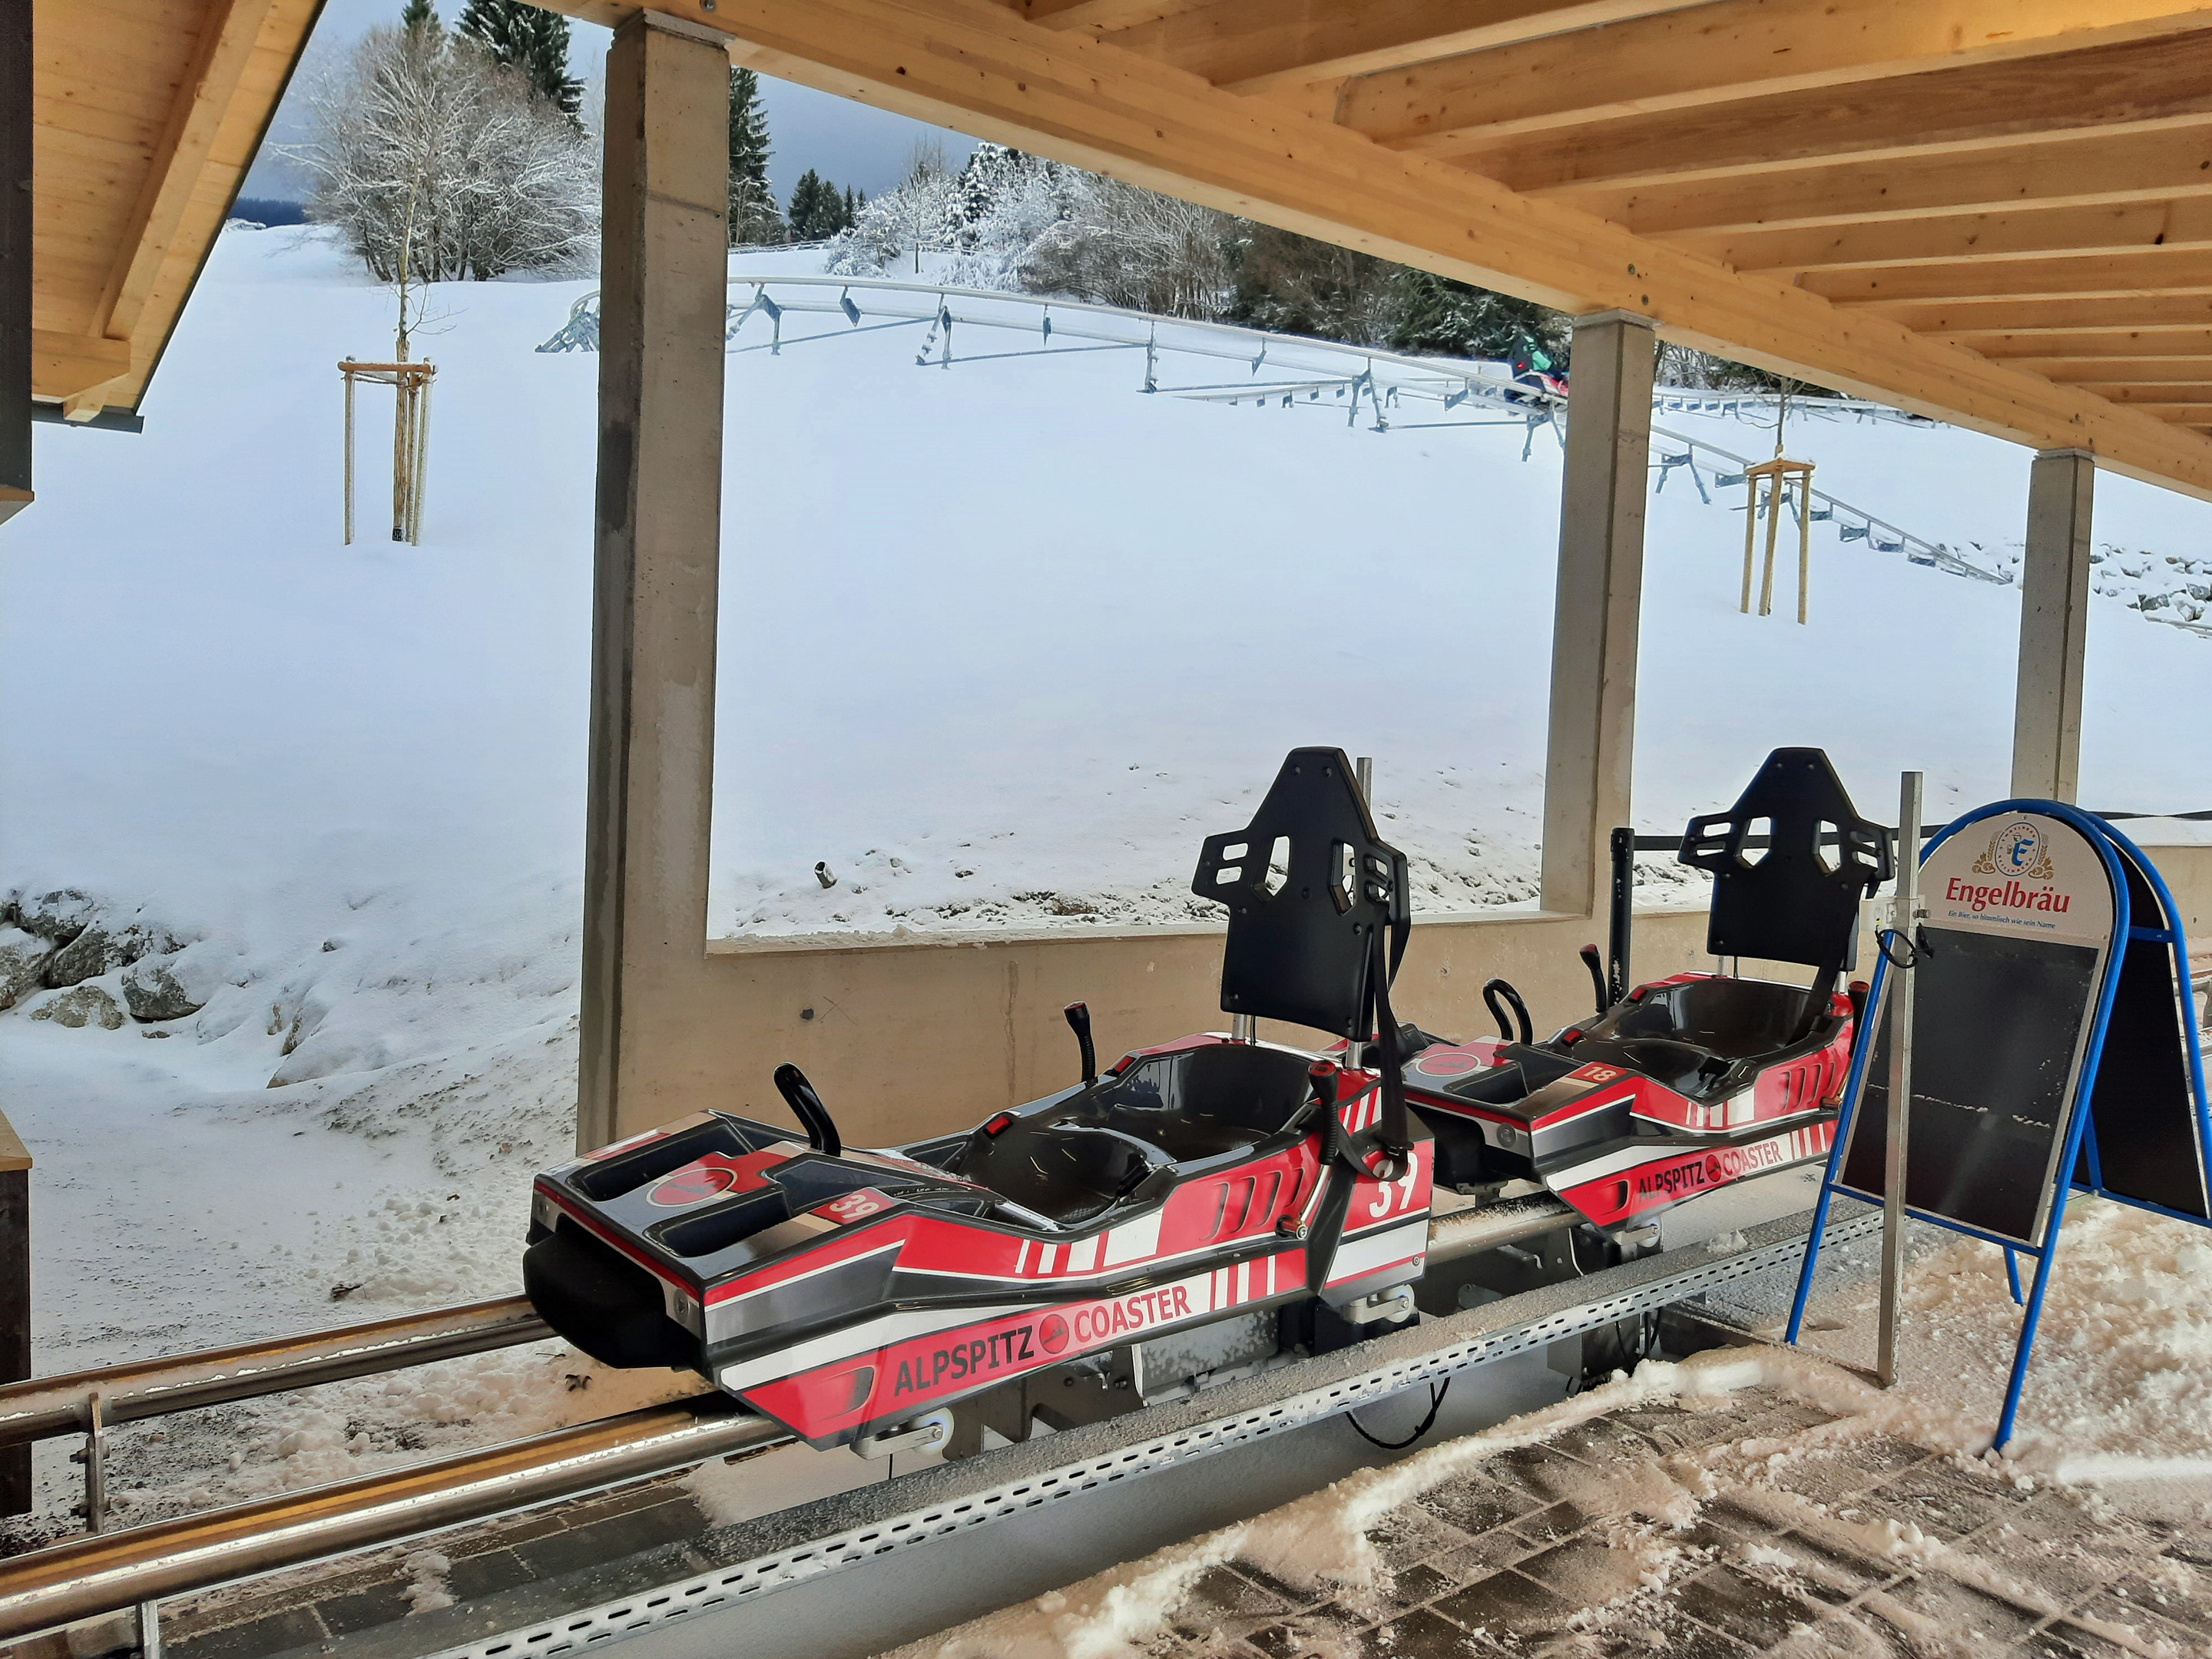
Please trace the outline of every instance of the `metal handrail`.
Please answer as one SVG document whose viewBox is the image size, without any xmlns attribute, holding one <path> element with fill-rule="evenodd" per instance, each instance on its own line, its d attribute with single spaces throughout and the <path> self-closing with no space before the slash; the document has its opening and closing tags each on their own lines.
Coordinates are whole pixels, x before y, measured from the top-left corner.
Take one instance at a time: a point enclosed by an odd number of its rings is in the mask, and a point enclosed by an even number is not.
<svg viewBox="0 0 2212 1659">
<path fill-rule="evenodd" d="M 555 1334 L 522 1296 L 517 1296 L 258 1343 L 240 1345 L 0 1385 L 0 1447 L 86 1431 L 90 1399 L 98 1395 L 103 1424 L 113 1425 L 384 1372 L 542 1340 Z"/>
</svg>

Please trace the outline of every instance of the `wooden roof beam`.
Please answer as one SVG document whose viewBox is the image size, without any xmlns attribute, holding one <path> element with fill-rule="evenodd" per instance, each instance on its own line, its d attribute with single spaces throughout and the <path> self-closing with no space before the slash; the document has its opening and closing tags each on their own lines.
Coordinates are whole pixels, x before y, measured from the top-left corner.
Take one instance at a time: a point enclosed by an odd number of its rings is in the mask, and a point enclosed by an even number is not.
<svg viewBox="0 0 2212 1659">
<path fill-rule="evenodd" d="M 2170 252 L 1995 260 L 1806 272 L 1798 286 L 1842 306 L 1894 306 L 1934 300 L 2006 299 L 2096 301 L 2082 310 L 2100 309 L 2106 301 L 2190 295 L 2212 295 L 2212 254 L 2185 250 Z"/>
<path fill-rule="evenodd" d="M 2212 363 L 2212 314 L 2208 314 L 2203 326 L 2194 328 L 2116 329 L 2109 332 L 2075 331 L 1984 331 L 1950 337 L 1990 358 L 2039 360 L 2025 365 L 2048 374 L 2050 362 L 2071 363 L 2110 360 L 2134 362 L 2202 360 Z"/>
<path fill-rule="evenodd" d="M 1711 4 L 1490 49 L 1349 81 L 1334 100 L 1337 119 L 1384 144 L 1457 154 L 1490 141 L 1632 115 L 1678 112 L 1756 97 L 1848 90 L 1874 82 L 1965 66 L 2030 63 L 2051 54 L 2164 40 L 2212 25 L 2212 6 L 2201 0 L 1717 0 Z"/>
<path fill-rule="evenodd" d="M 227 115 L 274 0 L 209 0 L 190 64 L 152 154 L 118 251 L 94 313 L 94 333 L 131 341 L 223 118 Z"/>
<path fill-rule="evenodd" d="M 1395 69 L 1443 56 L 1495 47 L 1705 3 L 1708 0 L 1359 0 L 1359 3 L 1285 3 L 1285 0 L 1208 0 L 1201 4 L 1154 6 L 1136 21 L 1094 29 L 1116 46 L 1169 63 L 1242 93 L 1293 93 L 1316 106 L 1333 104 L 1336 86 L 1349 76 Z"/>
<path fill-rule="evenodd" d="M 32 331 L 32 394 L 38 399 L 58 403 L 77 396 L 125 374 L 132 365 L 130 343 L 34 327 Z"/>
<path fill-rule="evenodd" d="M 2102 299 L 2086 302 L 2077 299 L 2027 300 L 2006 296 L 1893 304 L 1885 307 L 1882 314 L 1923 336 L 1975 346 L 1990 338 L 2055 335 L 2121 337 L 2137 330 L 2212 328 L 2212 295 L 2171 294 L 2125 299 Z"/>
<path fill-rule="evenodd" d="M 975 134 L 1383 257 L 1578 313 L 1622 307 L 1653 319 L 1665 337 L 2043 447 L 2090 448 L 2106 466 L 2212 497 L 2212 445 L 2142 415 L 1964 350 L 1922 339 L 1884 316 L 1844 314 L 1805 289 L 1728 269 L 1552 202 L 1533 200 L 1459 167 L 1382 148 L 1343 128 L 1218 89 L 1195 76 L 1084 36 L 1026 25 L 995 0 L 723 0 L 702 18 L 693 0 L 647 0 L 655 9 L 729 33 L 733 58 L 761 71 Z"/>
<path fill-rule="evenodd" d="M 1681 244 L 1740 270 L 1801 270 L 2010 259 L 2032 256 L 2212 248 L 2212 196 L 2124 206 L 2038 210 L 1810 229 L 1750 230 L 1716 236 L 1677 239 Z"/>
<path fill-rule="evenodd" d="M 1548 193 L 1641 233 L 1671 240 L 1731 230 L 1814 228 L 2043 207 L 2087 207 L 2212 195 L 2212 117 L 2193 123 L 2112 134 L 2091 131 L 2002 147 L 1875 162 L 1813 163 L 1793 169 L 1627 188 L 1571 186 Z"/>
<path fill-rule="evenodd" d="M 2201 384 L 2212 380 L 2212 349 L 2199 354 L 2164 358 L 2081 356 L 2013 360 L 2058 383 L 2095 386 L 2121 384 L 2142 386 L 2179 384 Z"/>
<path fill-rule="evenodd" d="M 2167 40 L 2131 43 L 2043 58 L 1929 71 L 1855 87 L 1759 97 L 1692 111 L 1637 115 L 1501 141 L 1456 155 L 1461 163 L 1524 193 L 1600 185 L 1617 189 L 1790 172 L 1823 162 L 1883 161 L 2013 148 L 2070 131 L 2104 137 L 2178 126 L 2201 127 L 2212 114 L 2212 29 Z"/>
</svg>

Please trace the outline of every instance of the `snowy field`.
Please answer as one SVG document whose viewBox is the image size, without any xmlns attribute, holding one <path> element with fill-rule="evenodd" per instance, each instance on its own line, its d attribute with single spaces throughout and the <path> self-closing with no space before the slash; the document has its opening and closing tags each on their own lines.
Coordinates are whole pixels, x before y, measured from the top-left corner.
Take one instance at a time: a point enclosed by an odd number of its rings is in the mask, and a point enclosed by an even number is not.
<svg viewBox="0 0 2212 1659">
<path fill-rule="evenodd" d="M 194 1016 L 106 1026 L 135 969 L 117 962 L 70 990 L 30 989 L 0 1019 L 0 1097 L 36 1157 L 37 1368 L 59 1370 L 513 1291 L 531 1168 L 566 1147 L 574 1074 L 595 357 L 536 352 L 590 284 L 513 283 L 441 289 L 422 349 L 439 362 L 425 546 L 339 543 L 340 357 L 389 349 L 389 299 L 311 236 L 235 228 L 223 235 L 155 383 L 143 436 L 38 428 L 39 504 L 0 532 L 0 888 L 137 935 L 205 1006 Z M 1376 757 L 1389 832 L 1414 854 L 1425 912 L 1524 900 L 1533 889 L 1559 455 L 1546 434 L 1524 464 L 1518 428 L 1399 434 L 1138 394 L 1139 368 L 1118 353 L 915 368 L 911 336 L 892 332 L 733 356 L 730 378 L 713 924 L 720 932 L 1123 922 L 1178 916 L 1197 837 L 1235 823 L 1291 744 L 1328 741 Z M 1824 744 L 1871 817 L 1883 817 L 1900 765 L 1928 771 L 1936 813 L 1999 792 L 2008 757 L 2018 596 L 1819 535 L 1811 627 L 1735 614 L 1741 520 L 1675 479 L 1652 506 L 1638 769 L 1641 828 L 1664 830 L 1729 799 L 1772 744 Z M 491 1357 L 196 1419 L 194 1426 L 118 1437 L 123 1515 L 308 1481 L 608 1409 L 658 1389 L 545 1349 Z M 2083 795 L 2100 808 L 2212 807 L 2212 642 L 2146 620 L 2114 598 L 2093 605 Z M 1927 537 L 2002 554 L 2021 538 L 2027 453 L 1957 431 L 1879 423 L 1801 428 L 1823 487 Z M 2110 477 L 2100 482 L 2099 538 L 2148 562 L 2212 560 L 2212 512 Z M 364 398 L 362 524 L 375 524 L 379 407 Z M 1757 454 L 1768 434 L 1716 419 L 1712 442 Z M 231 1472 L 210 1487 L 178 1485 L 218 1446 Z M 73 1478 L 57 1446 L 40 1467 L 52 1503 Z"/>
</svg>

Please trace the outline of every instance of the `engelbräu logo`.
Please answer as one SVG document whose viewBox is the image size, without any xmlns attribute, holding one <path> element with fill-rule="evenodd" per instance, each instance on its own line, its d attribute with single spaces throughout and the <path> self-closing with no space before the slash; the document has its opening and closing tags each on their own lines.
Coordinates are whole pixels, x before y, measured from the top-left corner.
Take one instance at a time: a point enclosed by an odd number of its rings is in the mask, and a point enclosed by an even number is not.
<svg viewBox="0 0 2212 1659">
<path fill-rule="evenodd" d="M 2045 837 L 2039 829 L 2025 820 L 2012 820 L 1994 832 L 1984 853 L 1973 860 L 1972 872 L 2029 881 L 2046 882 L 2054 879 L 2055 870 Z"/>
</svg>

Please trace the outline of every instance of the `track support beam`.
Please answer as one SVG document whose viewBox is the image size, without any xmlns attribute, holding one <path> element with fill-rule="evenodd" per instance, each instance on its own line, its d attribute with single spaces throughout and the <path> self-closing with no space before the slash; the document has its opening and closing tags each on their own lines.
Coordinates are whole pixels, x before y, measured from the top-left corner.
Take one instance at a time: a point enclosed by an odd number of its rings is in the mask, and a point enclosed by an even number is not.
<svg viewBox="0 0 2212 1659">
<path fill-rule="evenodd" d="M 725 359 L 728 61 L 721 35 L 653 12 L 634 12 L 617 30 L 608 58 L 595 567 L 578 1137 L 580 1151 L 615 1139 L 618 1116 L 653 1123 L 688 1109 L 665 1054 L 640 1029 L 665 990 L 703 972 L 712 782 Z"/>
<path fill-rule="evenodd" d="M 2087 605 L 2091 591 L 2091 534 L 2095 469 L 2094 455 L 2081 449 L 2039 452 L 2033 464 L 2030 480 L 2011 780 L 2014 796 L 2074 802 L 2077 799 Z"/>
<path fill-rule="evenodd" d="M 1579 318 L 1573 330 L 1572 382 L 1563 480 L 1540 875 L 1541 904 L 1548 911 L 1594 916 L 1609 861 L 1609 834 L 1614 826 L 1633 823 L 1630 811 L 1647 475 L 1656 340 L 1650 319 L 1616 310 Z"/>
</svg>

